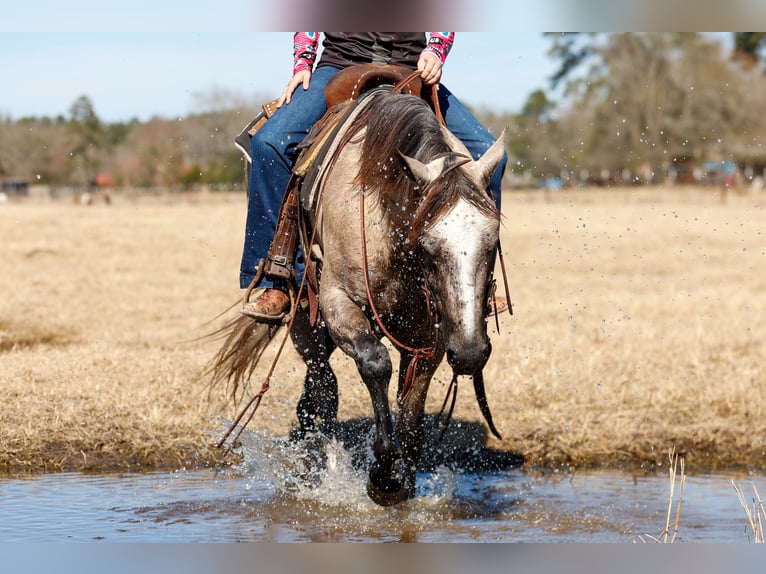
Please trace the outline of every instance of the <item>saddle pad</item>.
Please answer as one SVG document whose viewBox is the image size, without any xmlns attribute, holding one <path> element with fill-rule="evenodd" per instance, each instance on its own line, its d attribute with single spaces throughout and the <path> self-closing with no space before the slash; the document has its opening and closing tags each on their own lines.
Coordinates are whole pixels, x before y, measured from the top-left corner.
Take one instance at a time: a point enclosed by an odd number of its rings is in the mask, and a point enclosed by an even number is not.
<svg viewBox="0 0 766 574">
<path fill-rule="evenodd" d="M 380 90 L 390 90 L 390 87 L 380 87 L 365 93 L 359 99 L 346 102 L 334 110 L 336 117 L 333 121 L 319 120 L 318 125 L 325 123 L 319 133 L 311 139 L 306 148 L 302 151 L 293 171 L 298 177 L 302 178 L 300 193 L 301 205 L 306 212 L 313 213 L 329 162 L 336 152 L 342 136 L 358 116 L 365 108 L 369 102 L 369 96 Z"/>
</svg>

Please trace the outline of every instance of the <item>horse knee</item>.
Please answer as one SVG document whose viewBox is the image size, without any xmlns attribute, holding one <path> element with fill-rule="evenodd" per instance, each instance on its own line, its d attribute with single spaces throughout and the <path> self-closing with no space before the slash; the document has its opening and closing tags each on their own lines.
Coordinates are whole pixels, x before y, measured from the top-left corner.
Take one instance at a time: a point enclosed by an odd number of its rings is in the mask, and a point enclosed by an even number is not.
<svg viewBox="0 0 766 574">
<path fill-rule="evenodd" d="M 358 369 L 363 379 L 367 385 L 386 383 L 390 380 L 393 371 L 390 356 L 385 346 L 376 340 L 370 340 L 357 345 L 355 360 Z"/>
</svg>

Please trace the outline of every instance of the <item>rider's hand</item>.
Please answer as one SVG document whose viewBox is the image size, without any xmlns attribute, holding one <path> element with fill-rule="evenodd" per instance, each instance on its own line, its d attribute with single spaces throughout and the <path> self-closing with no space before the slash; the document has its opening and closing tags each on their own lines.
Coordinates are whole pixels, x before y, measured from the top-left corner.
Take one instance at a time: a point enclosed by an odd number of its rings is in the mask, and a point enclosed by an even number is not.
<svg viewBox="0 0 766 574">
<path fill-rule="evenodd" d="M 421 74 L 421 78 L 426 84 L 430 85 L 437 84 L 440 80 L 442 73 L 442 63 L 438 56 L 429 52 L 424 52 L 419 57 L 417 69 Z"/>
<path fill-rule="evenodd" d="M 302 70 L 295 74 L 288 83 L 277 102 L 276 108 L 280 107 L 284 104 L 289 104 L 291 101 L 292 95 L 299 85 L 302 85 L 304 91 L 308 90 L 311 76 L 311 71 L 307 70 Z"/>
</svg>

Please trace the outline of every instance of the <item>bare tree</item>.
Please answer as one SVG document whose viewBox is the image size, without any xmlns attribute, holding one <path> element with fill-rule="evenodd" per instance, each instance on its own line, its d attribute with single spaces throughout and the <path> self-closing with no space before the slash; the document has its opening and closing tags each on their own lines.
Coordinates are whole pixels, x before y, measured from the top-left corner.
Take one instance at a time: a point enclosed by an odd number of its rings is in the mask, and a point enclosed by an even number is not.
<svg viewBox="0 0 766 574">
<path fill-rule="evenodd" d="M 605 170 L 612 173 L 640 174 L 640 180 L 657 180 L 675 161 L 724 158 L 733 156 L 743 135 L 755 119 L 753 115 L 759 95 L 744 86 L 756 82 L 752 77 L 748 79 L 732 63 L 720 43 L 697 33 L 673 34 L 624 33 L 604 36 L 589 45 L 590 66 L 586 73 L 570 83 L 570 100 L 564 123 L 582 125 L 582 115 L 590 119 L 588 132 L 573 134 L 564 143 L 567 148 L 581 150 L 582 167 L 592 172 Z"/>
<path fill-rule="evenodd" d="M 72 178 L 74 183 L 84 186 L 90 186 L 98 174 L 102 159 L 104 142 L 101 122 L 95 112 L 92 102 L 87 96 L 83 95 L 76 100 L 70 108 L 69 134 L 71 143 L 70 154 L 72 165 Z"/>
</svg>

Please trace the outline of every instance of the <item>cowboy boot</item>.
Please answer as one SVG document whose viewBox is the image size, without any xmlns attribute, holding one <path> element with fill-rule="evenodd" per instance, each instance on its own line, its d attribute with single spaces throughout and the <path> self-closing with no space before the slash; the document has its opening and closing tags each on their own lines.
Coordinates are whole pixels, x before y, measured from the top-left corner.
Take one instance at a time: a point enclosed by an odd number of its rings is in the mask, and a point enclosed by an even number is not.
<svg viewBox="0 0 766 574">
<path fill-rule="evenodd" d="M 286 317 L 290 307 L 290 298 L 284 291 L 278 288 L 267 288 L 260 293 L 254 300 L 245 302 L 240 313 L 261 321 L 279 321 Z"/>
<path fill-rule="evenodd" d="M 270 246 L 264 268 L 265 276 L 283 285 L 292 280 L 295 273 L 295 261 L 298 229 L 298 205 L 296 186 L 290 185 L 283 199 L 274 238 Z M 251 302 L 247 292 L 241 313 L 257 320 L 268 321 L 278 321 L 284 318 L 290 310 L 290 300 L 285 288 L 274 287 L 265 289 Z"/>
</svg>

